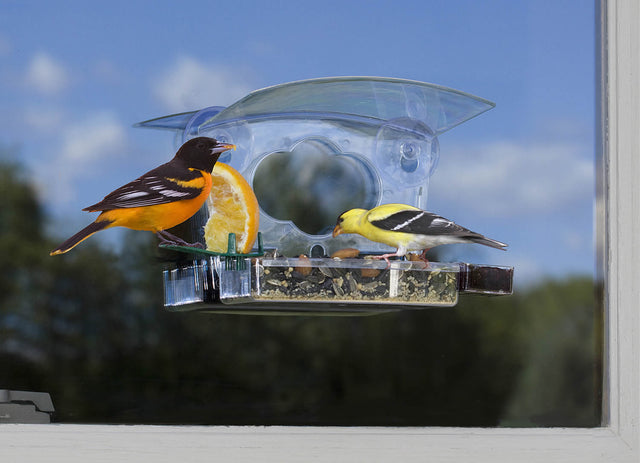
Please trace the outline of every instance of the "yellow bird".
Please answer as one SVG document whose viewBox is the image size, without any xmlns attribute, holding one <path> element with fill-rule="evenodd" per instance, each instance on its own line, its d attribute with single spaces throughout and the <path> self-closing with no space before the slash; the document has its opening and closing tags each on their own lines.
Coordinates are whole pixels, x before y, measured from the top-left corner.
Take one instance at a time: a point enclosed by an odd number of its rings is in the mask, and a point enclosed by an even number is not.
<svg viewBox="0 0 640 463">
<path fill-rule="evenodd" d="M 421 258 L 426 261 L 425 254 L 428 249 L 442 244 L 465 243 L 477 243 L 503 250 L 508 245 L 491 239 L 463 227 L 448 219 L 412 206 L 403 204 L 384 204 L 370 210 L 360 209 L 352 209 L 340 215 L 333 231 L 333 237 L 343 234 L 356 233 L 372 241 L 382 243 L 397 248 L 396 252 L 375 257 L 389 262 L 389 257 L 406 255 L 408 251 L 422 250 Z"/>
</svg>

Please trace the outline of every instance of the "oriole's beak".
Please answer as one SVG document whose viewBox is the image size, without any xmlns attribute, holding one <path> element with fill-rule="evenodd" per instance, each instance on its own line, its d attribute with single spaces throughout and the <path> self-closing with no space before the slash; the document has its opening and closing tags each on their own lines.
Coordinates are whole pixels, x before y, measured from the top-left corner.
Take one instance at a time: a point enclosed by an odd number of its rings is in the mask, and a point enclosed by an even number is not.
<svg viewBox="0 0 640 463">
<path fill-rule="evenodd" d="M 332 235 L 334 238 L 339 235 L 343 233 L 343 231 L 339 224 L 338 224 L 334 227 Z"/>
<path fill-rule="evenodd" d="M 212 147 L 211 153 L 212 155 L 221 153 L 230 149 L 236 150 L 236 145 L 230 144 L 218 143 L 213 149 Z"/>
</svg>

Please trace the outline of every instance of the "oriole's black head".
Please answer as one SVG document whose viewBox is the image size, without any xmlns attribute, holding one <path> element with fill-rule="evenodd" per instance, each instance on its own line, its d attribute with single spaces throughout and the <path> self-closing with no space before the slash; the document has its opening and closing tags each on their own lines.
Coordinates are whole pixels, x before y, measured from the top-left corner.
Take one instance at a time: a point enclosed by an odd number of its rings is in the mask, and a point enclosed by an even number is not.
<svg viewBox="0 0 640 463">
<path fill-rule="evenodd" d="M 217 142 L 217 140 L 207 137 L 198 137 L 187 141 L 179 149 L 175 156 L 178 159 L 182 160 L 187 167 L 193 168 L 204 171 L 211 172 L 221 153 L 230 149 L 235 149 L 235 145 Z"/>
</svg>

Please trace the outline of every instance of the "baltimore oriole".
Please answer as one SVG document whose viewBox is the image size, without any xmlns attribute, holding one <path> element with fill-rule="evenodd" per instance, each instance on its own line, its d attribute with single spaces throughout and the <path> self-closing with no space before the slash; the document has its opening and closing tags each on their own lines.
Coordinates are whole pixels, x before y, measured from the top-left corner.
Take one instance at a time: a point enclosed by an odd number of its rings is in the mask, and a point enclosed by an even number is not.
<svg viewBox="0 0 640 463">
<path fill-rule="evenodd" d="M 384 259 L 389 263 L 388 258 L 394 256 L 404 256 L 409 251 L 423 250 L 421 258 L 426 261 L 425 254 L 427 250 L 437 245 L 459 243 L 477 243 L 503 250 L 507 245 L 460 226 L 448 219 L 412 206 L 401 204 L 384 204 L 370 210 L 360 209 L 352 209 L 340 215 L 333 231 L 333 238 L 343 233 L 354 233 L 359 234 L 372 241 L 386 244 L 397 248 L 397 252 L 382 255 L 376 258 Z"/>
<path fill-rule="evenodd" d="M 65 253 L 90 236 L 103 229 L 120 226 L 136 230 L 151 231 L 158 234 L 164 243 L 191 245 L 165 230 L 185 221 L 197 212 L 204 203 L 210 192 L 212 185 L 211 173 L 216 162 L 221 153 L 230 149 L 235 149 L 235 145 L 220 143 L 215 139 L 204 137 L 197 137 L 184 143 L 171 161 L 148 172 L 137 179 L 115 190 L 98 203 L 83 209 L 90 212 L 102 211 L 95 221 L 57 247 L 49 255 L 55 255 Z"/>
</svg>

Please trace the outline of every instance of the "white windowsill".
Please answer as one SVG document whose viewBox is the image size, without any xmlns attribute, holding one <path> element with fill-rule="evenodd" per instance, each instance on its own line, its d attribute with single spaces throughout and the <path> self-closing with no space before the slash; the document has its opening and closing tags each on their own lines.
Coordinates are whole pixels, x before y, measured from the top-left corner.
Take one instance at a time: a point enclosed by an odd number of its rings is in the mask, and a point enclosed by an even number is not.
<svg viewBox="0 0 640 463">
<path fill-rule="evenodd" d="M 634 450 L 609 428 L 587 429 L 565 429 L 557 428 L 535 429 L 423 428 L 244 427 L 138 426 L 50 425 L 5 425 L 2 429 L 2 439 L 10 448 L 19 449 L 22 461 L 180 461 L 278 461 L 403 461 L 506 461 L 511 462 L 548 461 L 579 462 L 602 461 L 620 462 L 633 461 Z"/>
</svg>

